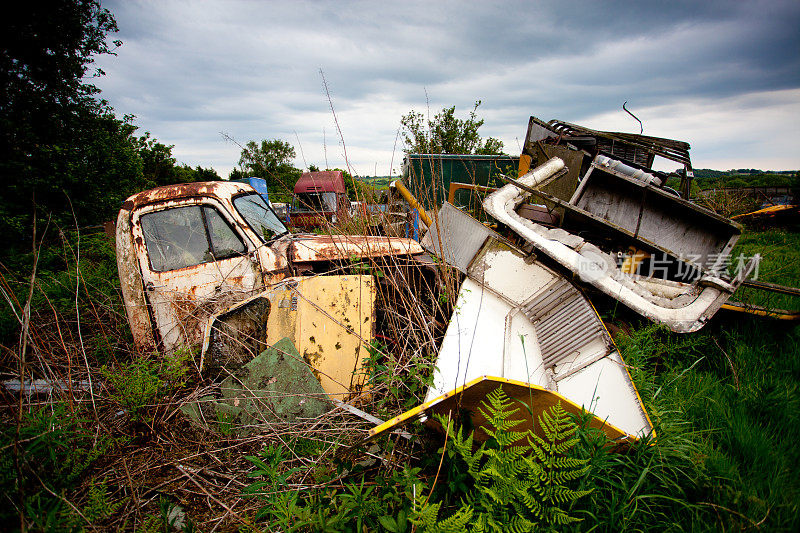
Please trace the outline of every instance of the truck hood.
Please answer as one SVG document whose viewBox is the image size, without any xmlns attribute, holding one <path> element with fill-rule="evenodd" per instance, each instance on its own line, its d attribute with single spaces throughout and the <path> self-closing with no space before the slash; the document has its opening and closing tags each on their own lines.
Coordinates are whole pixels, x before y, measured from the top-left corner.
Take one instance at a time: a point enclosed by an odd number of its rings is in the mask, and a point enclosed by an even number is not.
<svg viewBox="0 0 800 533">
<path fill-rule="evenodd" d="M 419 254 L 424 252 L 423 248 L 415 241 L 410 239 L 397 237 L 350 235 L 331 235 L 295 234 L 283 237 L 274 243 L 274 248 L 285 248 L 287 258 L 292 262 L 307 262 L 341 260 L 361 258 Z"/>
</svg>

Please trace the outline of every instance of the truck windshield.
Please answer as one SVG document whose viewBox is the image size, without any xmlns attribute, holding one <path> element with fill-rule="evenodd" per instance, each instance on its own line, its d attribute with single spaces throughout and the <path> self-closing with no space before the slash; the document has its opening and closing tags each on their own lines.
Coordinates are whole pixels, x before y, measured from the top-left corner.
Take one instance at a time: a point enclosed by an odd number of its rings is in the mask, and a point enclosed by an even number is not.
<svg viewBox="0 0 800 533">
<path fill-rule="evenodd" d="M 323 212 L 332 209 L 328 209 L 325 204 L 323 193 L 299 193 L 295 195 L 294 210 L 314 212 Z"/>
<path fill-rule="evenodd" d="M 287 228 L 284 225 L 277 217 L 270 207 L 266 204 L 260 195 L 255 193 L 239 196 L 233 199 L 233 203 L 236 209 L 261 239 L 265 242 L 269 241 L 288 232 Z"/>
</svg>

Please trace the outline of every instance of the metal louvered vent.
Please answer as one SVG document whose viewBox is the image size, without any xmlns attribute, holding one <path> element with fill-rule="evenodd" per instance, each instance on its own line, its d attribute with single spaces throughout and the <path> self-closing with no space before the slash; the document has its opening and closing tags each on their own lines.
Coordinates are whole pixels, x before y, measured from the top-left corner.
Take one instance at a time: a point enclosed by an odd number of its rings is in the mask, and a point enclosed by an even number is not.
<svg viewBox="0 0 800 533">
<path fill-rule="evenodd" d="M 522 312 L 533 324 L 537 334 L 543 358 L 544 367 L 549 368 L 562 362 L 583 347 L 599 338 L 603 338 L 603 325 L 593 308 L 578 290 L 564 278 L 557 278 L 522 307 Z"/>
</svg>

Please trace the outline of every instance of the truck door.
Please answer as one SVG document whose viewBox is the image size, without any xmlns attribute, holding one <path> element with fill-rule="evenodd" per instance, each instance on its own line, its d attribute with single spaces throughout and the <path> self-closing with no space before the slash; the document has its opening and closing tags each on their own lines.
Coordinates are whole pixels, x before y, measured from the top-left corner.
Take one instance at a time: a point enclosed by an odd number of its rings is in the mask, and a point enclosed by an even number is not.
<svg viewBox="0 0 800 533">
<path fill-rule="evenodd" d="M 140 254 L 139 259 L 146 296 L 155 330 L 159 333 L 163 350 L 172 351 L 182 346 L 195 347 L 201 343 L 208 317 L 253 294 L 263 285 L 259 262 L 253 245 L 222 206 L 211 199 L 202 199 L 145 208 L 133 214 L 133 232 L 136 240 L 145 244 L 146 253 Z"/>
</svg>

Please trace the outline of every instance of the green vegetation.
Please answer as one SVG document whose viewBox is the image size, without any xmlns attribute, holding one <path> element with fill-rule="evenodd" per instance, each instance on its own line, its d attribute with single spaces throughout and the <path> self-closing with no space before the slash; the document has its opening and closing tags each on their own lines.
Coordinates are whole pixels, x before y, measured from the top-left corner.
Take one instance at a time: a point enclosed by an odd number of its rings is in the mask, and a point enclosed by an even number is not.
<svg viewBox="0 0 800 533">
<path fill-rule="evenodd" d="M 148 134 L 137 138 L 131 115 L 118 120 L 107 102 L 99 98 L 99 90 L 86 81 L 104 73 L 92 66 L 94 56 L 114 53 L 121 41 L 109 42 L 107 36 L 118 31 L 113 16 L 95 0 L 72 0 L 56 3 L 33 3 L 6 16 L 4 31 L 9 37 L 0 54 L 0 167 L 0 181 L 4 188 L 0 201 L 0 230 L 5 248 L 30 248 L 34 218 L 40 235 L 48 225 L 63 229 L 101 223 L 114 218 L 121 202 L 131 194 L 157 185 L 219 178 L 212 170 L 177 165 L 171 154 L 172 147 L 157 142 Z"/>
<path fill-rule="evenodd" d="M 489 425 L 483 428 L 492 438 L 474 451 L 473 433 L 464 438 L 463 431 L 454 429 L 453 422 L 439 417 L 452 439 L 437 454 L 446 454 L 450 479 L 461 478 L 455 490 L 433 492 L 420 478 L 421 469 L 405 467 L 388 476 L 380 475 L 373 480 L 358 466 L 339 464 L 356 469 L 355 482 L 344 483 L 343 490 L 318 489 L 300 490 L 288 488 L 290 478 L 302 470 L 283 466 L 290 460 L 283 449 L 271 445 L 254 456 L 246 457 L 257 467 L 249 476 L 259 479 L 245 488 L 245 493 L 256 497 L 263 502 L 255 519 L 265 519 L 269 528 L 290 531 L 348 530 L 363 531 L 383 530 L 395 532 L 410 531 L 412 524 L 424 531 L 439 532 L 463 530 L 470 531 L 527 531 L 536 524 L 562 525 L 581 521 L 569 515 L 561 508 L 590 493 L 592 489 L 576 491 L 565 486 L 586 474 L 588 460 L 572 458 L 566 455 L 580 440 L 574 437 L 579 428 L 558 404 L 538 418 L 544 437 L 528 432 L 512 431 L 523 420 L 513 417 L 521 411 L 499 388 L 482 403 Z M 445 507 L 459 506 L 449 518 L 439 518 L 444 503 Z"/>
<path fill-rule="evenodd" d="M 629 530 L 643 530 L 657 524 L 659 529 L 710 531 L 759 527 L 773 531 L 794 531 L 799 526 L 800 484 L 794 475 L 800 456 L 793 443 L 797 436 L 800 368 L 800 327 L 788 329 L 768 322 L 741 319 L 734 321 L 717 320 L 701 333 L 683 337 L 652 325 L 641 327 L 619 343 L 658 434 L 654 442 L 640 444 L 626 455 L 593 454 L 590 477 L 597 487 L 587 514 L 603 521 L 602 530 L 611 530 L 614 524 L 624 523 Z"/>
<path fill-rule="evenodd" d="M 800 248 L 800 233 L 776 229 L 759 232 L 745 232 L 739 240 L 731 253 L 731 263 L 729 271 L 733 272 L 740 263 L 739 257 L 749 258 L 756 254 L 761 255 L 761 260 L 757 273 L 757 280 L 792 287 L 800 287 L 800 264 L 797 253 Z M 800 311 L 800 297 L 769 292 L 747 287 L 740 287 L 733 296 L 732 300 L 764 307 L 782 309 L 793 311 Z"/>
<path fill-rule="evenodd" d="M 421 113 L 412 110 L 401 118 L 402 132 L 406 153 L 424 154 L 437 153 L 462 154 L 502 154 L 503 143 L 497 139 L 490 137 L 483 141 L 478 133 L 478 129 L 484 124 L 484 119 L 477 119 L 477 109 L 482 102 L 478 99 L 466 120 L 455 117 L 455 106 L 443 109 L 432 118 L 427 118 Z"/>
<path fill-rule="evenodd" d="M 407 361 L 403 362 L 384 345 L 374 340 L 372 345 L 368 349 L 369 356 L 363 359 L 363 371 L 366 375 L 366 385 L 376 397 L 373 407 L 374 414 L 379 417 L 389 418 L 412 408 L 424 402 L 425 396 L 429 387 L 432 383 L 434 365 L 429 359 L 418 356 L 412 365 Z M 377 273 L 383 275 L 382 271 Z"/>
<path fill-rule="evenodd" d="M 499 388 L 489 394 L 479 410 L 487 420 L 489 427 L 483 427 L 490 439 L 476 450 L 472 434 L 465 439 L 461 430 L 454 430 L 452 421 L 440 416 L 436 417 L 453 437 L 447 452 L 453 466 L 460 462 L 473 486 L 465 492 L 459 509 L 448 520 L 437 520 L 442 501 L 421 505 L 420 518 L 414 521 L 428 531 L 455 531 L 463 528 L 469 531 L 529 531 L 539 524 L 561 526 L 581 520 L 571 516 L 562 508 L 591 493 L 592 489 L 577 491 L 569 488 L 567 484 L 583 477 L 588 470 L 587 460 L 570 457 L 571 450 L 580 440 L 574 437 L 578 427 L 559 403 L 539 415 L 538 420 L 542 437 L 531 430 L 524 432 L 512 430 L 524 420 L 515 416 L 522 410 Z"/>
<path fill-rule="evenodd" d="M 754 169 L 740 169 L 725 171 L 719 171 L 707 169 L 694 169 L 694 182 L 700 190 L 715 188 L 755 187 L 760 186 L 796 186 L 798 181 L 798 172 L 792 171 L 765 171 Z"/>
<path fill-rule="evenodd" d="M 361 182 L 367 184 L 372 188 L 377 190 L 388 189 L 390 182 L 397 178 L 390 176 L 385 176 L 371 177 L 367 176 L 365 177 L 360 177 L 359 180 Z"/>
<path fill-rule="evenodd" d="M 193 358 L 191 351 L 187 350 L 173 355 L 162 356 L 156 353 L 155 357 L 142 355 L 136 356 L 131 362 L 119 362 L 112 368 L 104 366 L 100 369 L 100 373 L 106 380 L 110 390 L 111 399 L 129 412 L 132 419 L 137 421 L 142 420 L 152 422 L 152 416 L 147 414 L 148 407 L 152 407 L 155 400 L 172 392 L 177 388 L 184 385 L 189 363 Z"/>
<path fill-rule="evenodd" d="M 249 141 L 242 149 L 239 161 L 239 168 L 233 169 L 229 176 L 231 180 L 249 177 L 257 177 L 265 179 L 270 195 L 271 200 L 282 202 L 289 201 L 295 184 L 302 172 L 291 164 L 296 155 L 294 147 L 287 142 L 277 139 L 262 140 L 260 144 L 254 141 Z"/>
</svg>

